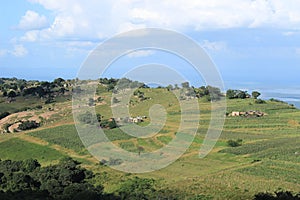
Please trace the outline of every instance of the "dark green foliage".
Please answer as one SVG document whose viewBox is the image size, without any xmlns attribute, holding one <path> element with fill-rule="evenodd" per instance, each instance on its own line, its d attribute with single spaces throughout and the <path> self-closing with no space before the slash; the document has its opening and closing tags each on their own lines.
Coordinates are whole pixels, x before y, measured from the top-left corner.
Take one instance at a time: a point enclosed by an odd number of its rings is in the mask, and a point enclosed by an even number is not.
<svg viewBox="0 0 300 200">
<path fill-rule="evenodd" d="M 38 123 L 35 121 L 23 121 L 25 122 L 21 122 L 21 123 L 18 127 L 18 129 L 23 130 L 28 130 L 38 128 L 40 125 L 40 123 Z"/>
<path fill-rule="evenodd" d="M 94 115 L 93 116 L 91 112 L 87 111 L 84 113 L 79 115 L 78 118 L 79 121 L 85 124 L 89 124 L 92 125 L 96 123 L 97 123 L 97 119 Z"/>
<path fill-rule="evenodd" d="M 11 113 L 7 112 L 2 112 L 4 113 L 0 113 L 0 119 L 2 119 L 9 115 Z"/>
<path fill-rule="evenodd" d="M 280 192 L 275 192 L 275 195 L 270 193 L 259 193 L 255 195 L 254 200 L 300 200 L 300 193 L 295 195 L 293 195 L 293 193 L 289 191 L 278 191 Z"/>
<path fill-rule="evenodd" d="M 243 99 L 248 98 L 251 96 L 246 92 L 248 91 L 236 90 L 229 89 L 228 91 L 227 89 L 226 96 L 229 99 L 237 99 L 235 98 Z"/>
<path fill-rule="evenodd" d="M 261 99 L 256 99 L 255 102 L 257 104 L 265 104 L 267 102 Z"/>
<path fill-rule="evenodd" d="M 287 104 L 286 102 L 276 99 L 272 98 L 269 100 L 272 102 L 276 102 L 280 103 Z"/>
<path fill-rule="evenodd" d="M 119 196 L 123 199 L 140 200 L 153 199 L 153 194 L 156 190 L 155 191 L 154 185 L 155 183 L 153 179 L 140 178 L 136 177 L 132 179 L 130 179 L 128 180 L 123 183 L 118 191 Z"/>
<path fill-rule="evenodd" d="M 0 199 L 63 199 L 67 200 L 72 199 L 103 199 L 103 186 L 94 186 L 87 181 L 94 176 L 92 172 L 80 167 L 78 162 L 73 160 L 70 158 L 66 158 L 61 160 L 59 164 L 45 167 L 40 167 L 40 164 L 36 160 L 14 161 L 8 160 L 4 161 L 0 161 Z"/>
<path fill-rule="evenodd" d="M 261 93 L 257 91 L 253 91 L 252 93 L 252 97 L 255 99 L 257 99 L 261 94 Z"/>
<path fill-rule="evenodd" d="M 108 120 L 101 120 L 100 125 L 101 128 L 104 128 L 113 129 L 118 127 L 117 124 L 113 118 L 112 118 Z"/>
<path fill-rule="evenodd" d="M 211 86 L 202 86 L 198 88 L 191 88 L 193 89 L 193 93 L 190 94 L 193 94 L 199 98 L 203 97 L 206 98 L 207 101 L 215 101 L 219 100 L 224 96 L 219 88 Z"/>
<path fill-rule="evenodd" d="M 190 87 L 189 82 L 184 82 L 181 84 L 182 88 L 189 88 Z"/>
<path fill-rule="evenodd" d="M 65 92 L 69 91 L 69 86 L 72 85 L 72 80 L 65 81 L 64 79 L 60 78 L 55 79 L 53 82 L 41 81 L 42 82 L 36 81 L 28 81 L 20 79 L 12 78 L 10 79 L 2 79 L 1 82 L 0 86 L 0 90 L 3 94 L 3 96 L 8 96 L 6 97 L 13 98 L 19 96 L 34 96 L 46 98 L 52 95 L 59 96 L 61 96 L 65 94 Z"/>
<path fill-rule="evenodd" d="M 17 95 L 15 91 L 13 90 L 12 90 L 8 92 L 7 96 L 11 98 L 18 96 Z"/>
<path fill-rule="evenodd" d="M 227 145 L 231 147 L 237 147 L 242 145 L 242 139 L 239 139 L 235 140 L 229 140 L 227 141 Z"/>
</svg>

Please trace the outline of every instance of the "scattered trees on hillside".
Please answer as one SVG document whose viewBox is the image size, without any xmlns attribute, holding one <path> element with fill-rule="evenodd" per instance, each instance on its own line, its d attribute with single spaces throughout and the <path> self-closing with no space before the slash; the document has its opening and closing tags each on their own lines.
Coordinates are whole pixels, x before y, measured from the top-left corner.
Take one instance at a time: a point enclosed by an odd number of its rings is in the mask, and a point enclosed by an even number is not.
<svg viewBox="0 0 300 200">
<path fill-rule="evenodd" d="M 21 79 L 11 78 L 2 78 L 0 79 L 1 81 L 0 92 L 2 92 L 2 96 L 8 97 L 9 98 L 13 98 L 19 96 L 36 96 L 46 98 L 51 95 L 55 95 L 56 96 L 60 95 L 64 95 L 67 90 L 68 92 L 71 86 L 72 86 L 74 81 L 72 80 L 65 80 L 61 78 L 57 78 L 52 82 L 44 81 L 38 82 L 40 81 L 28 81 Z"/>
<path fill-rule="evenodd" d="M 227 89 L 226 96 L 229 99 L 237 99 L 235 98 L 243 99 L 252 97 L 246 92 L 248 91 L 236 90 L 229 89 L 228 91 Z"/>
<path fill-rule="evenodd" d="M 97 114 L 95 117 L 91 112 L 87 111 L 86 112 L 79 115 L 78 118 L 78 119 L 81 123 L 86 124 L 92 125 L 99 124 L 101 128 L 113 129 L 118 127 L 118 126 L 116 122 L 113 118 L 109 119 L 101 119 L 104 117 L 100 115 L 102 114 Z"/>
</svg>

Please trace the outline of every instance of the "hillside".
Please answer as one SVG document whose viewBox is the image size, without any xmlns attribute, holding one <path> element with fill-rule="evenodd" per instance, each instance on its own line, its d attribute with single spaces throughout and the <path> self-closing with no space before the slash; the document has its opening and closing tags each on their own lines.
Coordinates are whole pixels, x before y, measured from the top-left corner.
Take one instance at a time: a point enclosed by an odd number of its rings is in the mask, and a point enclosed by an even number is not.
<svg viewBox="0 0 300 200">
<path fill-rule="evenodd" d="M 205 93 L 197 98 L 200 110 L 200 122 L 197 134 L 192 144 L 182 157 L 166 168 L 145 174 L 130 174 L 116 171 L 102 164 L 85 149 L 77 133 L 72 116 L 71 93 L 60 95 L 52 91 L 55 97 L 53 102 L 45 103 L 45 99 L 35 95 L 16 95 L 13 102 L 6 102 L 7 97 L 2 97 L 0 104 L 1 112 L 8 111 L 9 115 L 0 119 L 0 126 L 3 133 L 0 136 L 0 159 L 22 160 L 29 158 L 37 159 L 44 166 L 58 162 L 61 157 L 69 156 L 81 162 L 83 166 L 91 170 L 95 173 L 105 173 L 104 190 L 109 193 L 113 193 L 118 190 L 120 182 L 137 176 L 141 178 L 153 178 L 160 182 L 162 188 L 176 191 L 188 198 L 195 199 L 200 194 L 207 199 L 252 199 L 256 193 L 267 191 L 271 192 L 281 189 L 299 192 L 300 184 L 300 110 L 288 104 L 273 99 L 259 104 L 255 98 L 239 98 L 227 99 L 227 114 L 224 127 L 221 136 L 213 150 L 206 158 L 199 159 L 199 150 L 207 131 L 211 115 L 211 104 Z M 116 145 L 128 151 L 138 152 L 142 146 L 143 152 L 152 152 L 166 145 L 176 136 L 181 116 L 179 103 L 170 88 L 149 88 L 144 85 L 138 89 L 136 95 L 131 97 L 129 108 L 131 117 L 142 116 L 149 116 L 149 110 L 152 105 L 159 104 L 166 108 L 167 118 L 165 126 L 155 136 L 143 139 L 134 137 L 123 133 L 120 128 L 111 128 L 104 129 L 106 136 Z M 109 90 L 111 82 L 103 82 L 109 80 L 102 80 L 98 87 L 97 92 L 91 106 L 95 106 L 96 112 L 102 115 L 102 120 L 108 120 L 112 118 L 111 105 L 112 90 Z M 40 122 L 40 127 L 33 130 L 18 131 L 18 126 L 10 127 L 25 120 Z M 265 116 L 256 116 L 248 115 L 249 111 L 263 112 Z M 227 144 L 229 140 L 239 142 L 238 147 L 231 147 Z M 150 122 L 149 117 L 137 124 L 145 127 Z M 233 112 L 238 112 L 240 116 L 232 116 Z M 200 88 L 197 94 L 202 94 Z M 68 86 L 69 92 L 73 89 Z"/>
</svg>

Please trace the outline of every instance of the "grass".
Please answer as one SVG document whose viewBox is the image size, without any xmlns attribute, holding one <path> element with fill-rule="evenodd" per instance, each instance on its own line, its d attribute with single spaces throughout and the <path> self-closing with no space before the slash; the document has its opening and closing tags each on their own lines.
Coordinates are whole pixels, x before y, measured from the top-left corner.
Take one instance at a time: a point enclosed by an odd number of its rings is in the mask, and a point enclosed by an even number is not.
<svg viewBox="0 0 300 200">
<path fill-rule="evenodd" d="M 36 131 L 29 133 L 28 134 L 32 136 L 37 137 L 50 143 L 50 144 L 54 144 L 59 145 L 66 148 L 71 149 L 75 151 L 80 154 L 86 154 L 87 152 L 78 135 L 76 129 L 74 125 L 63 125 L 54 128 L 44 129 L 45 130 Z"/>
<path fill-rule="evenodd" d="M 299 177 L 300 179 L 299 173 L 300 169 L 300 165 L 295 163 L 277 162 L 275 162 L 270 160 L 266 160 L 254 166 L 253 166 L 237 170 L 237 172 L 263 177 L 267 177 L 271 179 L 299 184 L 300 182 Z"/>
<path fill-rule="evenodd" d="M 300 154 L 300 138 L 298 137 L 292 137 L 290 138 L 285 138 L 273 139 L 265 141 L 261 141 L 253 143 L 245 144 L 243 146 L 232 148 L 227 148 L 223 150 L 220 151 L 223 153 L 229 153 L 237 155 L 251 155 L 252 157 L 259 158 L 265 158 L 277 160 L 291 161 L 296 162 L 300 162 L 300 155 L 298 155 L 298 151 Z"/>
<path fill-rule="evenodd" d="M 49 148 L 49 147 L 31 143 L 17 138 L 13 138 L 11 139 L 0 143 L 0 157 L 2 160 L 7 159 L 18 160 L 22 160 L 31 158 L 36 159 L 40 162 L 44 164 L 49 164 L 56 160 L 58 160 L 64 156 L 66 156 L 65 155 L 56 150 Z"/>
<path fill-rule="evenodd" d="M 40 105 L 44 106 L 44 103 L 40 98 L 36 97 L 16 97 L 16 101 L 14 101 L 10 103 L 6 103 L 6 98 L 0 98 L 1 102 L 0 104 L 0 108 L 1 112 L 8 112 L 12 113 L 20 111 L 23 111 L 27 109 L 32 109 L 39 105 Z"/>
<path fill-rule="evenodd" d="M 164 144 L 168 144 L 173 138 L 170 136 L 160 136 L 156 138 Z"/>
</svg>

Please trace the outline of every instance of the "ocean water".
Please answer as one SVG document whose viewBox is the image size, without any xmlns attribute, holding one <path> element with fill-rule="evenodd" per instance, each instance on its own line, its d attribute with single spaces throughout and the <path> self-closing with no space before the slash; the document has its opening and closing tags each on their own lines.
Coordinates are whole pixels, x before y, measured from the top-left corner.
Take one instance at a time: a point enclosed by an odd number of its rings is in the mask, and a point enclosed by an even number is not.
<svg viewBox="0 0 300 200">
<path fill-rule="evenodd" d="M 292 104 L 297 108 L 300 109 L 300 100 L 298 101 L 286 101 L 287 103 Z"/>
</svg>

